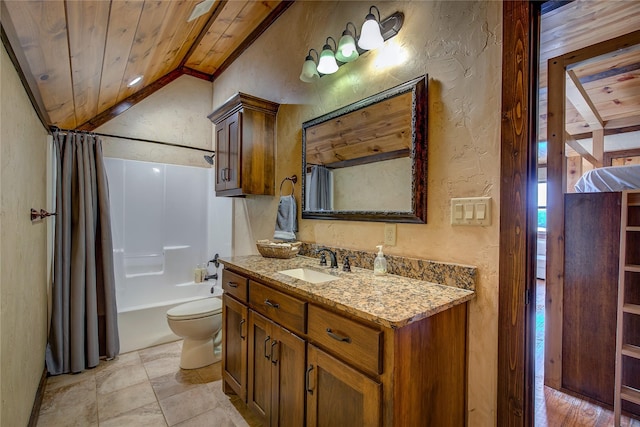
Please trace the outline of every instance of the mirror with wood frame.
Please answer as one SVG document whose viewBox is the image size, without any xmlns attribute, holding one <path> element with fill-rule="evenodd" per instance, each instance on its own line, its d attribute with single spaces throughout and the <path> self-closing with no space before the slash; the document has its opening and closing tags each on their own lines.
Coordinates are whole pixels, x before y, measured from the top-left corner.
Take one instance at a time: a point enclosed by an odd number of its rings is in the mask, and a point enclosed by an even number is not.
<svg viewBox="0 0 640 427">
<path fill-rule="evenodd" d="M 425 75 L 303 123 L 302 128 L 302 188 L 302 218 L 318 219 L 421 223 L 426 223 L 427 189 L 427 133 L 428 77 Z"/>
</svg>

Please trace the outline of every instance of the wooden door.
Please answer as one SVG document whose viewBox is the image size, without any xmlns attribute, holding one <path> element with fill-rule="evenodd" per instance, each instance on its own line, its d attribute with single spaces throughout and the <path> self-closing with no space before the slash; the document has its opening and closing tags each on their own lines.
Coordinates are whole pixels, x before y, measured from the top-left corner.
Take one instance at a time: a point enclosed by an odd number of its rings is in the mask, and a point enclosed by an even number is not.
<svg viewBox="0 0 640 427">
<path fill-rule="evenodd" d="M 260 418 L 263 425 L 268 426 L 271 418 L 271 404 L 272 386 L 271 382 L 272 370 L 271 364 L 272 342 L 276 342 L 272 334 L 273 324 L 265 318 L 252 310 L 249 310 L 249 338 L 248 361 L 248 390 L 247 403 L 250 409 Z"/>
<path fill-rule="evenodd" d="M 223 325 L 222 362 L 223 378 L 225 386 L 225 392 L 229 391 L 227 386 L 234 392 L 246 403 L 247 389 L 247 326 L 248 308 L 231 297 L 225 294 L 223 296 Z"/>
<path fill-rule="evenodd" d="M 292 333 L 274 324 L 273 335 L 277 343 L 274 347 L 271 355 L 273 391 L 272 398 L 271 426 L 286 427 L 298 427 L 304 425 L 305 414 L 304 410 L 305 406 L 305 380 L 304 376 L 305 370 L 306 350 L 305 341 Z"/>
<path fill-rule="evenodd" d="M 307 427 L 331 427 L 338 426 L 361 427 L 379 427 L 381 422 L 381 385 L 363 374 L 324 352 L 313 345 L 309 345 L 306 375 L 307 405 Z"/>
</svg>

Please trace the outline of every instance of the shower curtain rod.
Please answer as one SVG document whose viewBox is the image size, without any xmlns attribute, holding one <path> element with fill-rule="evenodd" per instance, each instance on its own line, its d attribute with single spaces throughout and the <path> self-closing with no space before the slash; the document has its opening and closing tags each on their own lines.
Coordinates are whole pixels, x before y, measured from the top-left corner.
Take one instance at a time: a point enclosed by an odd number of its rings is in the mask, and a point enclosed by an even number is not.
<svg viewBox="0 0 640 427">
<path fill-rule="evenodd" d="M 100 136 L 121 139 L 143 142 L 158 144 L 177 147 L 195 150 L 210 153 L 215 153 L 215 150 L 201 148 L 179 144 L 159 141 L 155 141 L 146 139 L 131 137 L 127 137 L 116 135 L 93 132 L 83 131 L 78 131 L 63 129 L 53 126 L 49 128 L 53 132 L 62 132 L 66 133 L 71 132 L 85 133 Z"/>
</svg>

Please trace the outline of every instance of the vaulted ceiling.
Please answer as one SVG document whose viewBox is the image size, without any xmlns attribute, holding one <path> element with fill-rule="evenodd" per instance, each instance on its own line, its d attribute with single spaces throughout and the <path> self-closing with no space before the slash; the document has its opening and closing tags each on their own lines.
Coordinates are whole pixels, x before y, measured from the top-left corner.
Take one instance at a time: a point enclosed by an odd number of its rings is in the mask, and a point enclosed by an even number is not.
<svg viewBox="0 0 640 427">
<path fill-rule="evenodd" d="M 199 0 L 2 0 L 1 17 L 4 41 L 9 43 L 45 122 L 66 129 L 94 129 L 184 73 L 212 81 L 293 2 L 286 0 L 208 0 L 213 4 L 206 14 L 187 22 Z M 598 127 L 609 130 L 628 129 L 640 123 L 640 48 L 633 48 L 574 67 L 567 76 L 574 82 L 572 90 L 583 99 L 577 108 L 572 101 L 567 103 L 567 131 L 574 135 L 583 135 Z M 571 2 L 556 2 L 561 6 L 545 13 L 541 28 L 540 51 L 540 140 L 546 140 L 546 69 L 548 59 L 615 37 L 637 31 L 640 20 L 640 1 L 578 0 Z M 137 76 L 144 76 L 139 84 L 129 87 L 130 81 Z M 593 119 L 593 110 L 599 118 Z"/>
<path fill-rule="evenodd" d="M 46 123 L 65 129 L 93 129 L 128 108 L 139 100 L 185 73 L 212 81 L 293 2 L 278 0 L 209 0 L 210 8 L 201 16 L 188 21 L 194 9 L 203 0 L 66 0 L 2 0 L 2 34 L 9 42 Z M 143 78 L 138 84 L 129 86 L 130 81 L 139 76 Z"/>
</svg>

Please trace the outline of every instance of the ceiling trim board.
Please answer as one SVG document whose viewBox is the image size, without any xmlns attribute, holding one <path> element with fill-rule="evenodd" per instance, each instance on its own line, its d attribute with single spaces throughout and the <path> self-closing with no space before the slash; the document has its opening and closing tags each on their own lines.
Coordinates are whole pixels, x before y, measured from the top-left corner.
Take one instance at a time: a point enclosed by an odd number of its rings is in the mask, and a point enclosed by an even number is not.
<svg viewBox="0 0 640 427">
<path fill-rule="evenodd" d="M 258 37 L 271 25 L 276 21 L 278 17 L 288 9 L 296 0 L 284 0 L 275 7 L 272 11 L 256 28 L 225 60 L 214 72 L 212 75 L 212 81 L 214 80 L 232 64 L 245 50 L 249 48 Z"/>
<path fill-rule="evenodd" d="M 188 75 L 205 80 L 211 82 L 213 78 L 213 76 L 209 74 L 202 72 L 186 66 L 181 66 L 183 67 L 179 67 L 179 69 L 183 74 Z"/>
<path fill-rule="evenodd" d="M 121 114 L 144 99 L 184 74 L 181 70 L 173 70 L 144 88 L 124 99 L 118 103 L 77 127 L 76 130 L 92 131 L 98 127 Z"/>
</svg>

